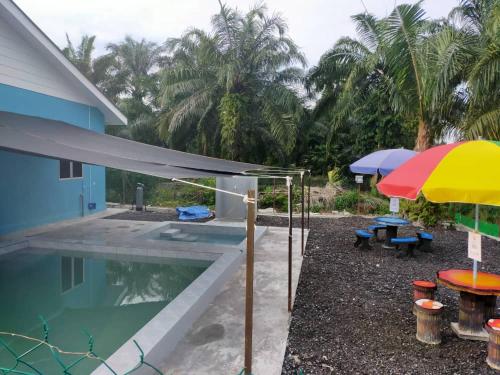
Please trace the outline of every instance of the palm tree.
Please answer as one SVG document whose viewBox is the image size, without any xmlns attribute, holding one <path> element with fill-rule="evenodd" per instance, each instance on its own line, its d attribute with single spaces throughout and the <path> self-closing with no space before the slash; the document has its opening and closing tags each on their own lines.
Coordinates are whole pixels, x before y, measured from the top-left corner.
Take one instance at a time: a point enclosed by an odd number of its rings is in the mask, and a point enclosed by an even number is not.
<svg viewBox="0 0 500 375">
<path fill-rule="evenodd" d="M 463 105 L 462 97 L 457 95 L 466 70 L 466 63 L 472 56 L 470 50 L 474 40 L 445 21 L 441 20 L 433 21 L 427 20 L 419 2 L 412 5 L 404 4 L 397 6 L 388 17 L 380 19 L 368 14 L 361 14 L 353 17 L 360 39 L 344 38 L 338 41 L 334 47 L 321 58 L 319 65 L 311 70 L 308 79 L 310 87 L 323 93 L 315 110 L 320 115 L 330 112 L 332 116 L 333 131 L 344 123 L 368 101 L 370 96 L 382 97 L 389 103 L 395 117 L 402 116 L 408 124 L 416 123 L 417 131 L 415 150 L 424 150 L 431 146 L 434 140 L 438 139 L 448 132 L 455 130 Z"/>
<path fill-rule="evenodd" d="M 465 113 L 460 124 L 460 129 L 466 138 L 475 138 L 482 137 L 492 139 L 500 139 L 500 0 L 462 0 L 459 6 L 450 11 L 450 19 L 454 20 L 459 32 L 467 37 L 470 42 L 467 46 L 468 56 L 463 62 L 464 78 L 459 94 L 465 105 Z"/>
<path fill-rule="evenodd" d="M 120 135 L 137 141 L 160 146 L 164 144 L 159 137 L 158 126 L 158 100 L 159 80 L 158 71 L 163 61 L 163 47 L 143 39 L 138 41 L 127 35 L 122 42 L 108 44 L 107 48 L 109 52 L 107 56 L 116 62 L 115 76 L 120 92 L 118 103 L 119 107 L 126 115 L 129 121 L 129 127 Z"/>
<path fill-rule="evenodd" d="M 318 65 L 310 70 L 306 82 L 306 88 L 310 91 L 320 92 L 321 96 L 316 103 L 313 115 L 317 120 L 330 122 L 331 126 L 328 140 L 330 141 L 334 135 L 365 102 L 377 91 L 388 91 L 392 84 L 391 78 L 387 74 L 387 68 L 385 62 L 385 43 L 383 36 L 384 25 L 382 21 L 378 20 L 372 15 L 366 13 L 352 16 L 360 39 L 345 37 L 336 42 L 332 49 L 326 52 L 321 58 Z"/>
<path fill-rule="evenodd" d="M 128 35 L 121 43 L 111 43 L 106 46 L 110 56 L 116 60 L 118 65 L 117 69 L 123 78 L 123 93 L 133 99 L 146 105 L 149 104 L 154 105 L 154 101 L 158 91 L 158 76 L 156 72 L 162 59 L 163 47 L 157 45 L 156 43 L 147 41 L 144 39 L 137 41 Z"/>
<path fill-rule="evenodd" d="M 65 56 L 88 78 L 91 79 L 93 71 L 93 53 L 95 49 L 95 40 L 96 36 L 83 35 L 81 39 L 80 43 L 76 49 L 67 34 L 66 35 L 67 45 L 62 51 Z"/>
<path fill-rule="evenodd" d="M 290 153 L 295 143 L 297 125 L 303 112 L 302 102 L 296 88 L 302 78 L 302 70 L 295 65 L 305 67 L 305 58 L 294 43 L 287 35 L 287 26 L 279 14 L 267 15 L 265 6 L 254 7 L 245 15 L 220 3 L 220 12 L 212 17 L 212 32 L 208 33 L 198 29 L 190 29 L 180 38 L 167 40 L 167 46 L 171 55 L 172 67 L 163 70 L 162 100 L 164 116 L 160 126 L 161 132 L 174 147 L 186 142 L 192 133 L 197 134 L 198 151 L 204 154 L 220 155 L 233 159 L 264 162 L 273 150 L 285 155 Z"/>
<path fill-rule="evenodd" d="M 102 55 L 96 58 L 93 56 L 95 51 L 95 36 L 83 35 L 80 42 L 76 48 L 66 33 L 67 45 L 62 51 L 65 56 L 92 82 L 99 88 L 112 100 L 116 103 L 120 94 L 124 91 L 123 75 L 118 69 L 117 62 L 114 57 L 109 54 Z"/>
</svg>

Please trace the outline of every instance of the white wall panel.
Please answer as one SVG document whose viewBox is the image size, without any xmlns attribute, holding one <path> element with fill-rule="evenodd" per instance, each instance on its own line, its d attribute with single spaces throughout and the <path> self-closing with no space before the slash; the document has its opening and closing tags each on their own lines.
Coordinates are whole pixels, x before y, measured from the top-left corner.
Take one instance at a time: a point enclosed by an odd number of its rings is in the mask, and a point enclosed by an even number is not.
<svg viewBox="0 0 500 375">
<path fill-rule="evenodd" d="M 9 85 L 85 104 L 92 104 L 88 97 L 84 94 L 82 90 L 76 87 L 74 83 L 67 79 L 65 73 L 60 71 L 50 63 L 48 58 L 20 35 L 16 31 L 5 19 L 5 14 L 0 14 L 0 83 Z"/>
</svg>

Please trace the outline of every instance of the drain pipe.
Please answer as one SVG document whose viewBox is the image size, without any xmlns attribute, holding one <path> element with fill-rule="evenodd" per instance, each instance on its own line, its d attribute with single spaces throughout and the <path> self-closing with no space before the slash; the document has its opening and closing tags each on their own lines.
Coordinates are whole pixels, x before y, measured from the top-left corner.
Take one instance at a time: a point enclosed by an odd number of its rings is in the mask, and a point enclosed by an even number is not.
<svg viewBox="0 0 500 375">
<path fill-rule="evenodd" d="M 85 216 L 84 207 L 84 197 L 83 193 L 80 193 L 80 202 L 81 212 L 81 216 L 83 217 Z"/>
<path fill-rule="evenodd" d="M 93 203 L 92 196 L 92 190 L 93 186 L 92 179 L 92 165 L 89 165 L 89 202 L 87 203 Z M 92 130 L 91 123 L 91 108 L 89 104 L 88 109 L 88 130 Z M 82 167 L 83 169 L 83 164 Z"/>
</svg>

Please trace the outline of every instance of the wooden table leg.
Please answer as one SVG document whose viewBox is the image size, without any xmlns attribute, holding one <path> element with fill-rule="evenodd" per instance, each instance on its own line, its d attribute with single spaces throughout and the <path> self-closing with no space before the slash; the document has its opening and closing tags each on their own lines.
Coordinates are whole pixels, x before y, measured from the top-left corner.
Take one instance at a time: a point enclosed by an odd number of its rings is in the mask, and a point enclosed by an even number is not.
<svg viewBox="0 0 500 375">
<path fill-rule="evenodd" d="M 482 296 L 485 306 L 484 318 L 484 322 L 486 322 L 490 319 L 495 317 L 497 297 L 495 296 Z"/>
<path fill-rule="evenodd" d="M 484 336 L 485 332 L 483 328 L 485 308 L 484 297 L 473 294 L 464 291 L 460 292 L 459 307 L 459 321 L 458 323 L 459 335 L 464 338 L 467 336 L 472 339 L 476 336 L 481 340 L 480 336 Z"/>
<path fill-rule="evenodd" d="M 461 330 L 473 332 L 481 332 L 483 328 L 484 316 L 484 299 L 480 296 L 470 293 L 464 292 L 460 292 L 459 311 L 459 326 Z"/>
<path fill-rule="evenodd" d="M 389 224 L 386 228 L 386 237 L 385 242 L 383 246 L 384 248 L 393 249 L 396 247 L 391 243 L 391 239 L 397 237 L 397 233 L 398 227 L 396 226 L 389 226 Z"/>
</svg>

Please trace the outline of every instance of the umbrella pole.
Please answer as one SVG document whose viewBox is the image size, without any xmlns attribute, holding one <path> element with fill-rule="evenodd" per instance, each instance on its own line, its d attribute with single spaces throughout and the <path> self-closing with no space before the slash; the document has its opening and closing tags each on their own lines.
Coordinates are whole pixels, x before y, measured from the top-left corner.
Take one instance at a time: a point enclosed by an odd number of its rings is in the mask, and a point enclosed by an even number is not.
<svg viewBox="0 0 500 375">
<path fill-rule="evenodd" d="M 255 208 L 256 204 L 255 197 L 255 190 L 248 190 L 247 207 L 247 238 L 246 271 L 246 282 L 245 313 L 245 350 L 244 361 L 245 375 L 248 375 L 252 373 L 252 347 L 253 325 L 253 297 L 254 275 L 254 244 L 255 222 Z"/>
<path fill-rule="evenodd" d="M 477 203 L 475 206 L 475 231 L 478 232 L 479 232 L 479 206 Z M 474 285 L 475 285 L 477 278 L 477 269 L 478 267 L 477 260 L 474 259 L 473 262 L 473 281 Z"/>
</svg>

